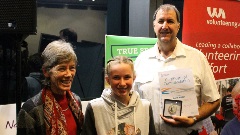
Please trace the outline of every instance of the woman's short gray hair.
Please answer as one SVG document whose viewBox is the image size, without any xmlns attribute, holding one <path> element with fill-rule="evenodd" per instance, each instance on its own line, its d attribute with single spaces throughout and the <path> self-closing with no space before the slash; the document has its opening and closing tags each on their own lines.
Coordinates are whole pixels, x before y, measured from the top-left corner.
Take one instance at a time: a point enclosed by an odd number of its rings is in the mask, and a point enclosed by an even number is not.
<svg viewBox="0 0 240 135">
<path fill-rule="evenodd" d="M 51 68 L 52 68 L 57 65 L 65 62 L 69 62 L 73 60 L 74 61 L 77 63 L 77 57 L 75 53 L 71 44 L 72 43 L 68 43 L 62 40 L 56 40 L 58 41 L 54 41 L 48 44 L 42 53 L 43 63 L 43 67 L 42 67 L 45 71 L 49 72 Z M 45 80 L 44 84 L 48 84 L 49 82 L 49 78 L 45 78 Z"/>
</svg>

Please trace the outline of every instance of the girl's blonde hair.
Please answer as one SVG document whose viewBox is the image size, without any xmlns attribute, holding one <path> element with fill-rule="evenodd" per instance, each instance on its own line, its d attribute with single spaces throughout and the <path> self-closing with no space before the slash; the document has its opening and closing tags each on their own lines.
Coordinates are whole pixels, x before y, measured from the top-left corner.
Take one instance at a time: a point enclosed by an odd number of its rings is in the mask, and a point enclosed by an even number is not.
<svg viewBox="0 0 240 135">
<path fill-rule="evenodd" d="M 122 63 L 130 65 L 131 68 L 133 72 L 133 74 L 135 77 L 134 66 L 132 59 L 129 58 L 125 56 L 117 56 L 107 61 L 107 64 L 105 69 L 105 73 L 108 77 L 110 74 L 111 70 L 111 66 L 114 64 L 121 64 Z"/>
</svg>

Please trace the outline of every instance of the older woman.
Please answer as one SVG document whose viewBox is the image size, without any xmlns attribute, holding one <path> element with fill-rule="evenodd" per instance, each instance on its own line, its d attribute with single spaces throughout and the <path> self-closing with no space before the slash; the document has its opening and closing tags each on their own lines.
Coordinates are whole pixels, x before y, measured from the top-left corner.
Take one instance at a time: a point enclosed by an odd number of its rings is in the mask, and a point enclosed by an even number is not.
<svg viewBox="0 0 240 135">
<path fill-rule="evenodd" d="M 42 68 L 45 79 L 43 83 L 44 87 L 40 93 L 33 97 L 27 100 L 23 105 L 18 115 L 17 122 L 17 135 L 33 135 L 38 134 L 45 135 L 73 135 L 80 134 L 82 126 L 83 120 L 83 116 L 81 106 L 81 102 L 80 97 L 70 91 L 71 86 L 76 72 L 76 68 L 77 58 L 71 44 L 67 43 L 63 41 L 59 40 L 60 41 L 54 41 L 47 45 L 45 49 L 42 54 L 43 62 L 43 66 Z"/>
</svg>

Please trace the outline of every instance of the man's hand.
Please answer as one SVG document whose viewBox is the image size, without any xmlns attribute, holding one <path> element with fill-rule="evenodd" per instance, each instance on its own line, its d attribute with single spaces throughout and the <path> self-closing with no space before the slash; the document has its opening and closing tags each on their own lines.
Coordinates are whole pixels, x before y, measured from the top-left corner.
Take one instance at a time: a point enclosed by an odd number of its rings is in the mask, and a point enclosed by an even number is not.
<svg viewBox="0 0 240 135">
<path fill-rule="evenodd" d="M 172 116 L 172 118 L 167 118 L 160 114 L 161 117 L 164 121 L 165 122 L 170 125 L 176 127 L 189 127 L 195 124 L 195 120 L 192 118 L 184 116 Z"/>
<path fill-rule="evenodd" d="M 189 127 L 195 124 L 196 122 L 192 117 L 182 116 L 172 116 L 172 119 L 164 117 L 160 113 L 161 118 L 168 124 L 172 126 L 179 127 Z M 199 115 L 197 117 L 197 121 L 200 121 L 208 117 L 214 113 L 218 108 L 220 104 L 219 98 L 218 100 L 217 100 L 213 102 L 208 102 L 203 104 L 199 109 Z"/>
</svg>

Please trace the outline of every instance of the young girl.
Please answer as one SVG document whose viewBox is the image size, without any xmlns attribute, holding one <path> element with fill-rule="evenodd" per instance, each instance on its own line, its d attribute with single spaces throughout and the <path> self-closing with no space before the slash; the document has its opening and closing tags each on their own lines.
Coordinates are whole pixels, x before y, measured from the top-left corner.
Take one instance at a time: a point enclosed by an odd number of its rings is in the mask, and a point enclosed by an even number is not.
<svg viewBox="0 0 240 135">
<path fill-rule="evenodd" d="M 141 100 L 139 94 L 135 91 L 131 91 L 133 82 L 135 78 L 134 68 L 132 60 L 124 56 L 117 56 L 107 62 L 106 71 L 106 76 L 105 78 L 110 87 L 103 90 L 101 97 L 90 101 L 86 109 L 85 116 L 84 124 L 83 128 L 82 135 L 128 135 L 155 135 L 155 131 L 153 119 L 152 109 L 149 101 L 145 100 Z"/>
</svg>

